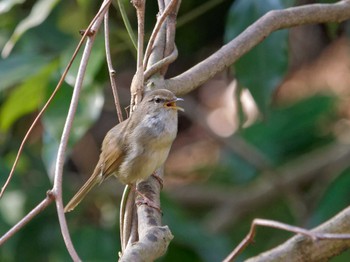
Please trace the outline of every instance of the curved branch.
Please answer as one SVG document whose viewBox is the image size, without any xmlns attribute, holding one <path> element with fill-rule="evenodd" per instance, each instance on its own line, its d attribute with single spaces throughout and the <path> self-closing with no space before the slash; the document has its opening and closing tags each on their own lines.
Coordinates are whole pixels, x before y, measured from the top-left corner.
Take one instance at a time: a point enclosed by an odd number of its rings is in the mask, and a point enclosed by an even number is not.
<svg viewBox="0 0 350 262">
<path fill-rule="evenodd" d="M 248 260 L 246 262 L 281 261 L 311 261 L 309 262 L 325 261 L 339 254 L 345 250 L 350 248 L 350 240 L 345 240 L 325 239 L 314 241 L 307 237 L 302 235 L 297 235 L 287 241 L 283 244 L 275 248 Z M 311 232 L 315 234 L 332 233 L 336 234 L 335 236 L 341 237 L 342 236 L 337 234 L 343 234 L 350 233 L 350 206 L 337 215 L 312 231 Z M 330 234 L 325 234 L 330 236 Z"/>
<path fill-rule="evenodd" d="M 56 206 L 62 235 L 68 251 L 74 261 L 81 261 L 75 250 L 70 237 L 66 220 L 63 209 L 64 207 L 62 197 L 62 185 L 63 167 L 65 160 L 65 153 L 74 117 L 78 103 L 79 95 L 81 90 L 86 69 L 95 37 L 96 33 L 102 22 L 105 14 L 111 2 L 110 0 L 104 0 L 98 13 L 95 17 L 90 30 L 87 30 L 86 35 L 88 32 L 89 36 L 82 57 L 72 97 L 71 102 L 59 145 L 55 169 L 54 184 L 52 191 L 56 199 Z"/>
<path fill-rule="evenodd" d="M 123 118 L 117 87 L 116 80 L 115 78 L 116 72 L 113 67 L 112 59 L 110 50 L 109 25 L 109 14 L 108 9 L 104 17 L 104 27 L 105 43 L 106 59 L 108 68 L 111 87 L 114 99 L 114 101 L 119 122 L 123 122 Z"/>
<path fill-rule="evenodd" d="M 288 9 L 271 11 L 263 16 L 234 39 L 203 61 L 199 63 L 183 73 L 166 81 L 166 87 L 178 95 L 182 95 L 190 92 L 205 82 L 219 72 L 230 66 L 246 53 L 272 33 L 277 30 L 308 24 L 331 22 L 340 22 L 350 18 L 350 0 L 344 0 L 334 4 L 315 4 L 289 8 Z"/>
<path fill-rule="evenodd" d="M 178 51 L 176 47 L 175 47 L 172 53 L 168 56 L 150 66 L 144 73 L 144 80 L 145 82 L 153 75 L 159 71 L 166 66 L 167 66 L 176 60 L 176 59 L 178 55 Z"/>
<path fill-rule="evenodd" d="M 151 54 L 152 50 L 156 37 L 160 30 L 163 23 L 170 13 L 177 3 L 177 0 L 172 0 L 167 6 L 163 13 L 161 15 L 157 20 L 156 24 L 154 28 L 146 48 L 145 56 L 143 66 L 145 71 L 147 69 L 148 61 Z"/>
</svg>

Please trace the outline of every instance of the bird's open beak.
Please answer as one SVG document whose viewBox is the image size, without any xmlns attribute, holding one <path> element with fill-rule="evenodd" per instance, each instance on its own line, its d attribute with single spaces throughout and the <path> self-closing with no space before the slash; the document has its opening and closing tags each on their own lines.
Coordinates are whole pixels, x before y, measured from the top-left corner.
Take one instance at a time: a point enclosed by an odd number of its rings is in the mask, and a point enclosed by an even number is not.
<svg viewBox="0 0 350 262">
<path fill-rule="evenodd" d="M 167 108 L 171 108 L 176 110 L 183 111 L 184 113 L 184 109 L 183 108 L 176 105 L 176 102 L 179 101 L 184 101 L 184 99 L 180 98 L 176 98 L 175 100 L 171 101 L 165 103 L 164 106 Z"/>
</svg>

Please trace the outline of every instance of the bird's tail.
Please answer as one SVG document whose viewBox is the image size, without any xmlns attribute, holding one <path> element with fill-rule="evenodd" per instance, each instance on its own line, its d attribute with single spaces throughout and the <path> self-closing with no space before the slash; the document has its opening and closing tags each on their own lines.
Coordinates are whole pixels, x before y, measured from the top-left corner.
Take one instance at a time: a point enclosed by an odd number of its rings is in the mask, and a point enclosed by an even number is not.
<svg viewBox="0 0 350 262">
<path fill-rule="evenodd" d="M 65 213 L 72 211 L 82 200 L 91 189 L 97 184 L 101 182 L 102 176 L 100 173 L 100 170 L 96 170 L 98 168 L 96 168 L 93 174 L 91 176 L 87 181 L 81 188 L 74 196 L 65 207 L 64 210 Z"/>
</svg>

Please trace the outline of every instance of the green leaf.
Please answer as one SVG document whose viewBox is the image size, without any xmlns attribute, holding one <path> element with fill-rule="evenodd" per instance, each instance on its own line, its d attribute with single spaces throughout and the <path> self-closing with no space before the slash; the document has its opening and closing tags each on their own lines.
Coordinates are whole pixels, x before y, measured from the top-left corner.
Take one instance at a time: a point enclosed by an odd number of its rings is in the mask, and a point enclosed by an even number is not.
<svg viewBox="0 0 350 262">
<path fill-rule="evenodd" d="M 2 54 L 3 57 L 7 57 L 10 53 L 16 43 L 25 32 L 30 29 L 41 24 L 48 16 L 59 1 L 60 0 L 38 0 L 34 5 L 29 16 L 22 20 L 16 27 L 14 32 L 7 43 L 3 49 Z"/>
<path fill-rule="evenodd" d="M 36 55 L 20 54 L 22 55 L 15 55 L 10 57 L 6 59 L 0 59 L 0 91 L 3 91 L 8 88 L 30 77 L 38 72 L 43 66 L 47 64 L 50 58 Z"/>
<path fill-rule="evenodd" d="M 273 33 L 257 46 L 236 62 L 234 66 L 236 73 L 236 77 L 241 84 L 249 89 L 262 112 L 265 113 L 270 102 L 272 93 L 275 89 L 282 79 L 287 68 L 288 57 L 287 56 L 287 45 L 288 35 L 286 30 L 282 30 Z M 265 0 L 267 1 L 255 0 L 238 0 L 231 6 L 226 27 L 225 38 L 226 42 L 230 41 L 267 12 L 274 9 L 281 9 L 287 7 L 286 5 L 289 1 Z"/>
<path fill-rule="evenodd" d="M 44 68 L 36 75 L 30 78 L 21 85 L 15 89 L 5 101 L 0 111 L 0 130 L 5 131 L 20 117 L 37 109 L 41 103 L 44 95 L 44 91 L 48 83 L 52 73 L 57 67 L 57 62 L 53 62 L 49 64 Z"/>
</svg>

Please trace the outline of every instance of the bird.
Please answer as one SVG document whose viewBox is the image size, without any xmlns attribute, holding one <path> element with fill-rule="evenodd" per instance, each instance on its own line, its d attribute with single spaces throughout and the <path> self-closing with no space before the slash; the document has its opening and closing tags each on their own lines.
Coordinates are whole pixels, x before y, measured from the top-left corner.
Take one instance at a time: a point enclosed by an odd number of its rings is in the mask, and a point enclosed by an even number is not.
<svg viewBox="0 0 350 262">
<path fill-rule="evenodd" d="M 133 185 L 146 179 L 160 167 L 163 165 L 167 158 L 174 139 L 176 138 L 178 126 L 178 111 L 184 111 L 182 107 L 177 106 L 176 101 L 183 101 L 183 99 L 176 97 L 174 93 L 166 89 L 157 89 L 145 93 L 143 98 L 129 118 L 118 124 L 108 131 L 103 141 L 98 162 L 91 176 L 64 208 L 65 213 L 73 210 L 82 200 L 91 189 L 113 175 L 118 178 L 121 183 L 129 185 Z"/>
</svg>

